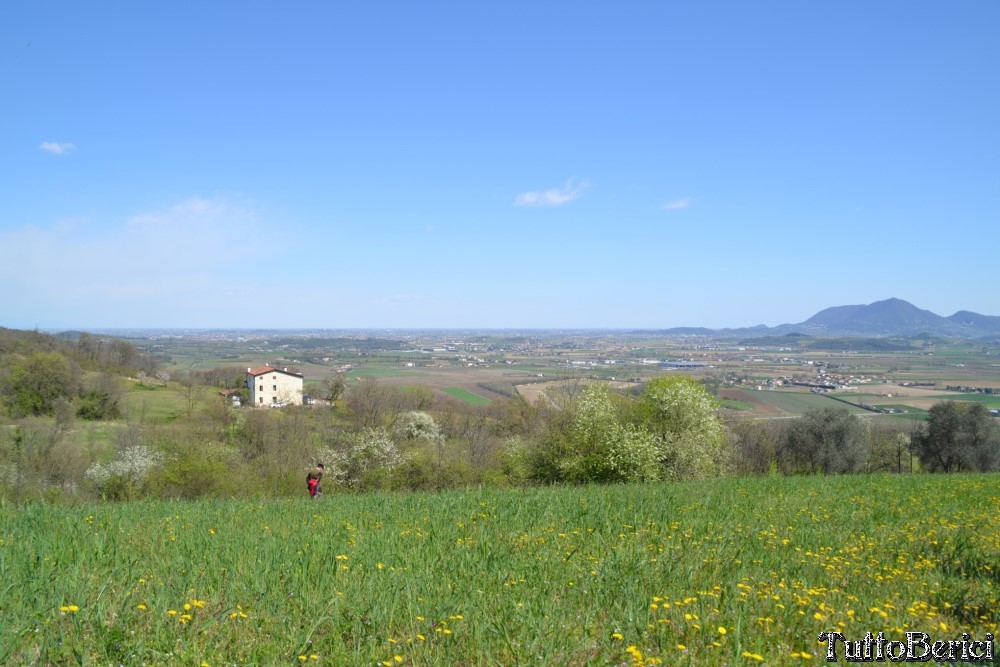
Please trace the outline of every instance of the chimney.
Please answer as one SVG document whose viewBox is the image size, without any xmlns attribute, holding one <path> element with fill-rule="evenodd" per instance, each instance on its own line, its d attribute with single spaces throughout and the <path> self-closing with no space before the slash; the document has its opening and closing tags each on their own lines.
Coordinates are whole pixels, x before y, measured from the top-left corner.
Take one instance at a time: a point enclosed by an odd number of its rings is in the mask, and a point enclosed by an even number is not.
<svg viewBox="0 0 1000 667">
<path fill-rule="evenodd" d="M 287 367 L 286 367 L 282 369 L 284 370 L 283 371 L 287 373 Z"/>
<path fill-rule="evenodd" d="M 247 373 L 250 373 L 252 369 L 249 366 L 247 369 Z"/>
</svg>

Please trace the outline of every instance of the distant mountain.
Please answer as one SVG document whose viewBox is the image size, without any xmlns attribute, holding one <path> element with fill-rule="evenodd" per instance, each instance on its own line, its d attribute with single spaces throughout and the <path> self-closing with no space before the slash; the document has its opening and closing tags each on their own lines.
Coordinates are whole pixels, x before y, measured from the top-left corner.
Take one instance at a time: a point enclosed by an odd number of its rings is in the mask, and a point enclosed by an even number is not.
<svg viewBox="0 0 1000 667">
<path fill-rule="evenodd" d="M 867 306 L 860 305 L 850 305 L 848 306 L 839 306 L 827 308 L 819 312 L 802 324 L 820 327 L 836 327 L 855 316 Z"/>
<path fill-rule="evenodd" d="M 804 322 L 796 324 L 785 324 L 770 328 L 758 326 L 740 329 L 715 330 L 715 334 L 737 335 L 759 337 L 798 334 L 813 336 L 869 337 L 873 338 L 926 336 L 952 338 L 980 338 L 1000 336 L 1000 316 L 989 316 L 967 311 L 959 311 L 949 317 L 944 317 L 917 307 L 902 299 L 891 298 L 865 305 L 846 305 L 827 308 L 820 311 Z M 668 330 L 672 334 L 696 334 L 706 330 L 687 327 Z"/>
<path fill-rule="evenodd" d="M 926 310 L 920 309 L 906 301 L 894 297 L 867 305 L 843 306 L 825 309 L 800 325 L 804 332 L 815 333 L 832 331 L 841 334 L 852 334 L 894 336 L 906 336 L 924 333 L 933 333 L 939 335 L 962 335 L 961 326 L 943 317 Z"/>
<path fill-rule="evenodd" d="M 1000 329 L 1000 316 L 994 316 L 980 315 L 971 311 L 959 311 L 947 318 L 949 320 L 961 326 L 973 328 L 991 329 L 995 331 Z"/>
</svg>

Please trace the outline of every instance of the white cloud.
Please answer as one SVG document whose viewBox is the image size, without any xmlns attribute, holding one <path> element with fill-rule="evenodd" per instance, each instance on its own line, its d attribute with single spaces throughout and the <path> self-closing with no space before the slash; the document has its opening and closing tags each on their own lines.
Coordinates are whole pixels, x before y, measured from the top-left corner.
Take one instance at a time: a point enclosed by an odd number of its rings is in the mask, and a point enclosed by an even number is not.
<svg viewBox="0 0 1000 667">
<path fill-rule="evenodd" d="M 209 311 L 202 319 L 210 319 L 233 303 L 223 297 L 229 289 L 242 288 L 252 296 L 238 305 L 245 310 L 257 300 L 254 288 L 271 285 L 277 276 L 291 275 L 296 267 L 291 259 L 282 260 L 281 245 L 266 228 L 262 228 L 253 210 L 224 198 L 190 198 L 167 208 L 105 223 L 82 219 L 71 219 L 44 226 L 28 225 L 0 231 L 0 247 L 18 248 L 17 254 L 0 265 L 0 282 L 12 287 L 20 307 L 10 304 L 8 311 L 39 312 L 52 319 L 54 313 L 79 322 L 112 321 L 139 321 L 143 311 L 155 311 L 166 325 L 190 321 L 199 309 Z"/>
<path fill-rule="evenodd" d="M 64 155 L 72 152 L 76 150 L 76 146 L 71 143 L 47 142 L 43 142 L 37 147 L 41 150 L 56 155 Z"/>
<path fill-rule="evenodd" d="M 662 208 L 669 211 L 681 210 L 689 207 L 692 203 L 692 200 L 689 196 L 684 198 L 678 199 L 665 203 Z"/>
<path fill-rule="evenodd" d="M 542 191 L 531 191 L 518 194 L 513 205 L 530 207 L 549 206 L 549 207 L 560 206 L 579 198 L 584 190 L 589 185 L 585 180 L 576 184 L 575 179 L 570 179 L 560 188 L 552 188 Z"/>
</svg>

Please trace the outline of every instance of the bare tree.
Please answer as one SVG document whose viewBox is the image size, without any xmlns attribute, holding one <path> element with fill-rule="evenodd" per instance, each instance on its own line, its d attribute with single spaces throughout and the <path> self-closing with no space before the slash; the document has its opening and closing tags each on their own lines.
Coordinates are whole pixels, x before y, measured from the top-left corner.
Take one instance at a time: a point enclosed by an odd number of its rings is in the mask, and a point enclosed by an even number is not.
<svg viewBox="0 0 1000 667">
<path fill-rule="evenodd" d="M 201 383 L 197 376 L 191 373 L 187 373 L 181 378 L 179 382 L 185 403 L 186 415 L 189 419 L 193 416 L 195 408 L 201 399 L 205 389 L 205 385 Z"/>
</svg>

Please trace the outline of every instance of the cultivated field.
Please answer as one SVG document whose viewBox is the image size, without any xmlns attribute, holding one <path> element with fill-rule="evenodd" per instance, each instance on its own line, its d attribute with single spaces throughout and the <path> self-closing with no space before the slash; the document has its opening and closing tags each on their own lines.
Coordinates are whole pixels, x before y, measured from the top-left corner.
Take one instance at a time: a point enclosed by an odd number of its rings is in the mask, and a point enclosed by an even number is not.
<svg viewBox="0 0 1000 667">
<path fill-rule="evenodd" d="M 882 631 L 892 640 L 916 630 L 940 640 L 997 633 L 1000 604 L 1000 477 L 993 475 L 767 478 L 690 483 L 405 495 L 329 496 L 320 500 L 167 502 L 7 508 L 0 514 L 0 664 L 9 665 L 507 665 L 823 665 L 818 633 L 837 629 L 850 639 Z"/>
<path fill-rule="evenodd" d="M 494 400 L 505 397 L 485 387 L 518 385 L 520 395 L 535 403 L 546 390 L 536 383 L 541 373 L 545 380 L 616 379 L 644 380 L 666 373 L 682 373 L 705 379 L 724 392 L 719 395 L 748 403 L 735 405 L 757 417 L 790 417 L 828 404 L 829 399 L 744 390 L 775 380 L 791 378 L 822 383 L 825 377 L 864 378 L 857 394 L 878 394 L 877 385 L 885 385 L 885 393 L 904 393 L 903 400 L 890 399 L 885 405 L 909 406 L 920 415 L 953 385 L 1000 388 L 1000 350 L 995 343 L 934 339 L 897 340 L 899 351 L 878 350 L 878 341 L 859 339 L 808 340 L 801 344 L 794 338 L 776 338 L 755 346 L 752 341 L 661 336 L 654 332 L 402 332 L 328 333 L 321 337 L 274 332 L 268 336 L 204 336 L 200 339 L 166 338 L 136 341 L 146 350 L 164 360 L 168 369 L 178 376 L 188 369 L 202 370 L 220 366 L 256 366 L 267 362 L 277 366 L 293 366 L 304 373 L 307 393 L 317 394 L 324 380 L 341 370 L 349 385 L 365 377 L 398 386 L 423 386 L 444 396 L 451 387 Z M 897 386 L 903 382 L 937 383 L 932 389 Z M 680 369 L 661 365 L 657 360 L 697 364 Z"/>
<path fill-rule="evenodd" d="M 636 386 L 631 383 L 613 380 L 599 380 L 577 377 L 577 378 L 526 383 L 517 385 L 517 393 L 530 403 L 535 404 L 542 400 L 551 399 L 553 395 L 563 392 L 574 393 L 591 384 L 601 383 L 614 390 L 627 390 Z"/>
<path fill-rule="evenodd" d="M 790 390 L 767 390 L 725 389 L 720 391 L 720 396 L 750 403 L 755 407 L 748 415 L 758 417 L 793 417 L 798 416 L 810 410 L 831 409 L 846 409 L 857 414 L 863 414 L 868 412 L 860 408 L 854 408 L 833 400 L 824 395 L 806 391 Z"/>
</svg>

